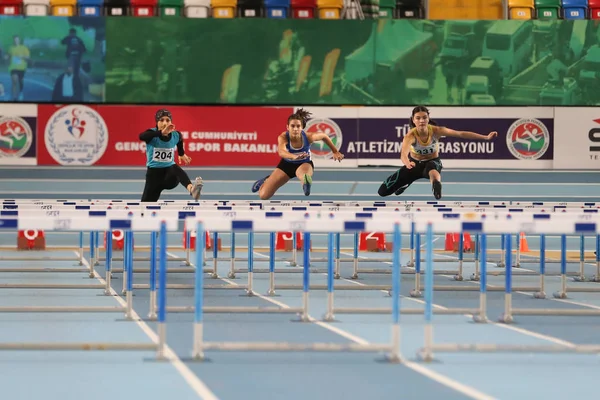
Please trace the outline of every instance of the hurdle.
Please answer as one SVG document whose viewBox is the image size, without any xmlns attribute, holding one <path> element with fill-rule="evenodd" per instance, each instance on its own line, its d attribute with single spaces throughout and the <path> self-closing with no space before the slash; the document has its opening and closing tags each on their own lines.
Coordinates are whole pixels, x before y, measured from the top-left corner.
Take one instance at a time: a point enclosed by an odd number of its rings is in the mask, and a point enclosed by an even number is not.
<svg viewBox="0 0 600 400">
<path fill-rule="evenodd" d="M 433 260 L 433 233 L 435 225 L 442 225 L 441 230 L 445 229 L 442 223 L 426 221 L 426 254 L 425 314 L 424 345 L 417 353 L 417 357 L 426 362 L 434 361 L 434 353 L 483 352 L 522 352 L 545 353 L 579 353 L 592 354 L 600 352 L 600 345 L 577 345 L 573 346 L 555 345 L 510 345 L 487 343 L 480 344 L 458 343 L 434 344 L 433 337 L 432 311 L 433 299 Z M 563 219 L 560 224 L 554 223 L 549 219 L 539 220 L 524 226 L 522 221 L 509 220 L 491 221 L 462 222 L 464 230 L 475 232 L 481 235 L 482 283 L 488 275 L 483 272 L 487 263 L 486 256 L 487 250 L 486 235 L 490 233 L 509 232 L 518 232 L 525 228 L 530 233 L 537 233 L 541 234 L 552 233 L 560 235 L 561 239 L 561 264 L 563 288 L 555 297 L 562 298 L 566 276 L 564 272 L 566 268 L 566 234 L 576 234 L 597 233 L 600 219 L 596 218 L 592 223 L 588 217 L 587 222 L 568 221 Z M 501 323 L 513 323 L 515 315 L 570 316 L 600 316 L 600 310 L 593 309 L 589 310 L 545 309 L 516 308 L 512 306 L 512 267 L 506 265 L 504 312 L 497 321 Z M 482 306 L 479 315 L 474 316 L 474 322 L 485 322 L 485 303 L 481 302 Z M 512 253 L 511 240 L 505 238 L 506 259 L 510 259 Z M 481 284 L 483 298 L 487 289 L 487 284 Z M 536 298 L 543 298 L 540 293 Z"/>
<path fill-rule="evenodd" d="M 351 278 L 358 279 L 358 273 L 369 273 L 390 274 L 390 268 L 383 268 L 367 270 L 359 267 L 359 258 L 356 242 L 357 234 L 355 234 L 355 243 L 352 258 L 344 259 L 339 256 L 340 250 L 338 245 L 336 264 L 336 278 L 340 279 L 340 262 L 353 261 L 353 273 Z M 214 247 L 212 263 L 213 261 L 212 277 L 217 279 L 216 266 L 218 261 L 225 260 L 230 260 L 230 270 L 227 277 L 235 278 L 235 274 L 241 272 L 246 272 L 245 268 L 235 270 L 235 261 L 247 261 L 247 258 L 235 258 L 235 234 L 233 234 L 231 250 L 232 254 L 232 258 L 223 258 L 218 256 L 218 249 Z M 480 210 L 487 210 L 488 202 L 481 202 L 470 204 L 463 202 L 453 202 L 453 204 L 427 204 L 440 212 L 448 208 L 449 205 L 456 206 L 460 205 L 463 210 L 469 210 L 473 207 L 479 207 Z M 101 210 L 92 210 L 93 207 L 104 208 L 107 213 L 106 204 L 101 204 L 87 205 L 84 203 L 78 204 L 74 202 L 65 202 L 65 204 L 54 205 L 52 209 L 45 211 L 55 213 L 60 211 L 57 207 L 80 207 L 79 210 L 86 210 L 102 212 Z M 459 265 L 458 271 L 452 271 L 436 270 L 434 273 L 444 275 L 456 275 L 458 280 L 462 279 L 462 266 L 465 259 L 462 251 L 459 251 L 458 261 Z M 391 212 L 400 207 L 393 208 L 391 207 L 399 206 L 402 202 L 383 207 L 381 203 L 374 202 L 369 204 L 365 203 L 364 205 L 370 205 L 370 208 Z M 99 261 L 104 259 L 99 256 L 100 252 L 98 245 L 98 236 L 96 232 L 95 244 L 94 247 L 93 265 L 99 265 Z M 343 204 L 339 203 L 329 203 L 330 207 L 317 207 L 313 205 L 313 209 L 334 208 L 346 210 L 353 208 L 347 204 Z M 179 268 L 171 267 L 168 272 L 179 273 L 193 273 L 195 269 L 189 268 Z M 163 204 L 175 207 L 179 204 L 174 202 L 168 203 L 166 202 L 156 206 L 147 206 L 146 210 L 150 210 L 159 211 Z M 188 245 L 187 256 L 184 258 L 170 257 L 170 261 L 178 261 L 183 260 L 189 267 L 190 263 L 190 251 Z M 414 269 L 414 256 L 415 252 L 413 242 L 413 236 L 411 236 L 411 260 L 406 266 Z M 138 202 L 131 202 L 129 210 L 111 210 L 128 213 L 132 212 L 133 208 L 141 204 Z M 296 273 L 301 271 L 294 269 L 281 269 L 277 268 L 276 273 Z M 270 208 L 280 207 L 295 208 L 289 203 L 274 203 L 275 205 Z M 499 204 L 494 204 L 495 210 L 506 210 L 506 201 Z M 270 207 L 257 203 L 247 203 L 258 209 L 266 209 Z M 369 261 L 378 262 L 391 262 L 390 258 L 381 259 L 377 258 L 369 258 Z M 255 268 L 253 273 L 270 273 L 270 269 L 266 268 L 265 269 Z M 292 267 L 295 263 L 296 246 L 293 246 L 293 254 L 291 263 Z M 517 240 L 517 253 L 516 266 L 520 265 L 520 256 Z M 136 257 L 135 261 L 149 261 L 149 257 Z M 200 203 L 192 203 L 188 202 L 185 204 L 194 204 L 196 205 L 181 206 L 193 209 Z M 40 202 L 35 202 L 29 205 L 33 207 L 43 207 L 48 205 L 42 204 L 33 204 Z M 580 261 L 580 268 L 579 277 L 583 275 L 583 265 L 584 261 Z M 137 267 L 135 271 L 144 272 L 150 272 L 147 269 Z M 311 272 L 324 272 L 326 271 L 316 268 L 311 268 Z M 502 260 L 497 264 L 502 267 L 504 260 L 504 252 L 501 253 Z M 450 262 L 455 260 L 444 259 L 438 260 L 436 258 L 436 262 Z M 560 207 L 568 207 L 563 203 L 556 203 L 555 208 Z M 270 262 L 270 260 L 254 259 L 253 262 Z M 591 207 L 594 203 L 584 203 L 581 207 Z M 312 258 L 310 262 L 319 262 L 326 259 L 320 259 Z M 113 268 L 113 273 L 122 272 L 123 270 L 119 268 Z M 496 274 L 500 275 L 504 272 L 487 271 L 490 274 Z M 350 202 L 356 208 L 363 205 L 355 202 Z M 414 274 L 414 271 L 402 271 L 403 274 Z M 405 208 L 413 208 L 417 205 L 413 204 L 409 205 L 405 205 Z M 32 269 L 32 272 L 37 271 L 47 271 L 47 269 Z M 574 211 L 579 211 L 580 209 L 574 206 L 570 208 Z M 122 260 L 122 257 L 113 257 L 114 261 Z M 174 212 L 185 212 L 174 209 L 168 209 Z M 476 271 L 478 267 L 478 260 L 475 258 Z M 591 280 L 595 280 L 600 274 L 596 274 Z M 336 234 L 337 243 L 339 244 L 339 234 Z M 288 261 L 284 259 L 276 259 L 276 261 Z M 597 211 L 597 209 L 589 210 L 585 209 L 584 211 Z M 597 261 L 598 268 L 600 271 L 600 262 Z M 568 276 L 577 274 L 567 272 Z M 214 232 L 214 237 L 217 237 L 218 233 Z M 280 204 L 288 204 L 284 207 Z M 552 262 L 552 260 L 548 260 L 545 262 Z M 508 207 L 508 211 L 513 210 Z M 94 275 L 90 271 L 90 276 Z M 294 240 L 297 236 L 293 235 Z M 17 271 L 12 268 L 11 271 Z M 3 269 L 7 271 L 10 269 Z"/>
<path fill-rule="evenodd" d="M 166 299 L 166 288 L 164 284 L 166 280 L 166 235 L 169 224 L 169 230 L 177 230 L 176 224 L 171 222 L 149 219 L 111 220 L 105 218 L 81 217 L 41 219 L 29 217 L 21 217 L 17 219 L 0 219 L 0 231 L 13 231 L 19 229 L 42 229 L 50 231 L 82 231 L 88 229 L 111 229 L 117 226 L 128 230 L 127 235 L 130 242 L 134 230 L 161 232 L 159 259 L 160 278 L 162 283 L 158 298 L 159 307 L 158 324 L 158 340 L 154 343 L 98 342 L 66 342 L 62 343 L 46 342 L 29 343 L 25 342 L 0 342 L 0 350 L 29 350 L 36 351 L 43 350 L 64 351 L 68 350 L 79 351 L 155 351 L 157 359 L 165 359 L 166 347 L 165 305 Z M 129 276 L 125 307 L 0 307 L 0 312 L 64 312 L 68 313 L 77 312 L 122 312 L 129 321 L 133 320 L 132 296 L 133 270 L 131 252 L 124 258 L 126 271 Z M 107 245 L 107 283 L 106 290 L 110 292 L 110 277 L 112 245 L 110 241 Z"/>
<path fill-rule="evenodd" d="M 203 304 L 203 274 L 196 274 L 196 285 L 193 310 L 194 314 L 192 359 L 199 361 L 206 360 L 206 351 L 260 351 L 291 352 L 296 351 L 309 352 L 388 352 L 387 360 L 391 362 L 401 362 L 400 345 L 399 302 L 399 280 L 393 282 L 392 310 L 392 337 L 390 343 L 367 344 L 309 343 L 304 344 L 285 342 L 212 342 L 204 340 L 204 314 L 206 309 L 212 312 L 233 312 L 206 308 Z M 227 229 L 233 231 L 253 231 L 270 230 L 271 222 L 267 219 L 238 220 L 226 221 L 219 219 L 211 219 L 204 218 L 196 221 L 197 232 L 202 233 L 199 237 L 204 237 L 204 229 Z M 308 313 L 309 302 L 310 278 L 308 252 L 304 256 L 302 306 L 299 312 L 299 322 L 311 322 L 311 318 Z M 279 219 L 278 224 L 288 224 L 292 230 L 300 230 L 304 232 L 305 243 L 310 243 L 310 232 L 315 231 L 323 231 L 323 227 L 318 225 L 320 221 L 308 220 L 288 219 Z M 343 225 L 338 224 L 332 228 L 327 226 L 326 230 L 354 231 L 362 225 L 360 221 L 343 221 Z M 330 245 L 328 255 L 328 269 L 330 273 L 330 283 L 333 278 L 333 251 Z M 203 265 L 203 251 L 196 251 L 196 265 Z M 394 265 L 395 272 L 393 276 L 399 276 L 399 262 Z"/>
</svg>

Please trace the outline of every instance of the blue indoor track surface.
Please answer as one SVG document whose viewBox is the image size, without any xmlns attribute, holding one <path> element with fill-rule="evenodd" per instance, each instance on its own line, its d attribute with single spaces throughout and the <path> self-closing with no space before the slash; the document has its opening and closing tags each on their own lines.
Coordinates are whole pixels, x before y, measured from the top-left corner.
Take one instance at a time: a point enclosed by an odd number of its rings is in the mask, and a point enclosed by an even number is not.
<svg viewBox="0 0 600 400">
<path fill-rule="evenodd" d="M 0 350 L 0 385 L 6 399 L 104 400 L 114 398 L 149 399 L 283 399 L 287 400 L 376 399 L 528 399 L 596 398 L 600 358 L 598 354 L 552 353 L 437 353 L 433 362 L 425 363 L 415 357 L 424 344 L 424 315 L 400 315 L 402 364 L 385 363 L 381 353 L 258 352 L 207 352 L 208 361 L 192 361 L 193 313 L 167 313 L 167 360 L 158 361 L 154 350 L 75 351 L 71 350 Z M 104 294 L 105 262 L 101 259 L 91 279 L 87 271 L 90 260 L 89 235 L 85 236 L 83 265 L 79 265 L 77 233 L 46 233 L 47 251 L 17 251 L 15 234 L 0 231 L 0 307 L 47 306 L 125 307 L 122 272 L 113 271 L 110 295 Z M 327 291 L 310 290 L 310 322 L 298 322 L 294 314 L 205 314 L 204 340 L 309 343 L 387 343 L 391 337 L 392 315 L 338 314 L 333 322 L 322 321 L 327 308 Z M 134 320 L 127 320 L 123 312 L 0 312 L 0 343 L 51 343 L 80 342 L 153 344 L 158 340 L 156 322 L 149 319 L 150 301 L 148 288 L 133 289 Z M 434 343 L 538 345 L 600 345 L 600 316 L 516 316 L 513 324 L 496 323 L 504 308 L 504 290 L 488 291 L 487 315 L 491 322 L 477 325 L 469 315 L 433 315 Z M 443 201 L 540 201 L 565 202 L 600 201 L 600 173 L 580 171 L 490 170 L 473 171 L 447 169 L 443 171 Z M 139 199 L 144 186 L 145 168 L 0 168 L 0 197 L 18 199 Z M 428 180 L 418 181 L 401 196 L 379 197 L 376 190 L 393 168 L 316 169 L 311 197 L 304 197 L 299 180 L 291 180 L 271 200 L 434 201 Z M 559 237 L 546 238 L 546 299 L 535 299 L 532 292 L 518 291 L 517 287 L 539 284 L 539 238 L 527 237 L 530 251 L 522 254 L 520 267 L 513 267 L 513 308 L 600 310 L 600 283 L 568 281 L 568 288 L 598 288 L 598 292 L 568 292 L 568 299 L 556 299 L 551 294 L 560 290 Z M 298 267 L 284 261 L 276 262 L 276 295 L 268 296 L 269 273 L 254 273 L 254 296 L 248 296 L 244 289 L 249 274 L 241 272 L 228 279 L 230 261 L 217 261 L 218 279 L 205 272 L 205 285 L 223 285 L 233 288 L 205 290 L 204 306 L 258 306 L 301 307 L 302 289 L 277 289 L 277 285 L 302 285 L 302 251 L 297 252 Z M 201 175 L 205 183 L 202 200 L 259 200 L 250 190 L 254 181 L 267 175 L 271 169 L 207 169 L 185 168 L 192 179 Z M 337 286 L 391 285 L 391 252 L 360 252 L 358 279 L 352 279 L 352 262 L 343 262 Z M 474 253 L 465 253 L 464 282 L 454 281 L 452 272 L 458 269 L 458 253 L 444 250 L 445 236 L 434 236 L 435 270 L 448 272 L 434 275 L 434 285 L 478 288 L 479 282 L 469 280 L 475 270 Z M 192 266 L 184 265 L 183 233 L 168 233 L 168 267 L 188 272 L 168 272 L 168 284 L 194 284 L 195 252 L 191 256 Z M 391 307 L 392 301 L 386 290 L 335 290 L 335 307 Z M 479 291 L 435 290 L 432 297 L 436 308 L 476 308 L 479 304 Z M 401 307 L 424 308 L 424 299 L 409 296 L 415 284 L 414 270 L 405 266 L 410 253 L 402 251 Z M 500 237 L 488 236 L 488 264 L 488 286 L 504 287 L 505 277 L 499 267 Z M 149 234 L 135 234 L 134 269 L 149 268 Z M 255 269 L 267 269 L 269 234 L 255 234 Z M 168 306 L 193 306 L 194 289 L 168 289 Z M 585 237 L 585 277 L 596 276 L 595 236 Z M 568 273 L 579 272 L 579 237 L 568 237 Z M 311 257 L 326 257 L 327 235 L 314 234 Z M 8 284 L 56 285 L 61 284 L 94 285 L 89 288 L 3 288 Z M 162 199 L 189 200 L 189 195 L 182 186 L 163 193 Z M 236 238 L 236 259 L 248 256 L 245 234 Z M 352 236 L 342 234 L 342 257 L 352 257 Z M 229 257 L 231 235 L 222 233 L 220 257 Z M 327 285 L 325 272 L 310 273 L 311 285 Z M 148 285 L 148 272 L 135 272 L 134 285 Z M 313 261 L 311 267 L 326 271 L 326 261 Z M 17 272 L 29 268 L 45 268 L 45 272 Z M 276 253 L 277 258 L 291 259 L 291 252 Z M 234 264 L 241 270 L 249 265 L 241 259 Z M 122 268 L 124 263 L 117 258 L 112 268 Z M 408 238 L 402 237 L 402 249 L 408 248 Z M 113 258 L 123 257 L 122 251 L 114 251 Z M 101 236 L 101 258 L 105 255 Z M 214 266 L 209 259 L 204 269 Z"/>
</svg>

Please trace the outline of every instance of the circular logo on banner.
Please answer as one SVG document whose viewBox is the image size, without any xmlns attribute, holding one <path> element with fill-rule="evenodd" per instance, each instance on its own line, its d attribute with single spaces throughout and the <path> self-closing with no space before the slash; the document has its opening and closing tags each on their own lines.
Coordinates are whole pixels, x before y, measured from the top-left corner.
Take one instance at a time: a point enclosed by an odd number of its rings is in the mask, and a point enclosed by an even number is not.
<svg viewBox="0 0 600 400">
<path fill-rule="evenodd" d="M 548 148 L 550 143 L 550 138 L 549 133 L 546 127 L 540 120 L 524 118 L 516 121 L 509 128 L 506 136 L 507 146 L 509 150 L 516 158 L 524 160 L 534 160 L 538 159 L 544 155 Z"/>
<path fill-rule="evenodd" d="M 307 122 L 305 130 L 308 133 L 314 133 L 321 132 L 327 134 L 337 148 L 341 150 L 341 146 L 343 141 L 342 131 L 336 123 L 330 119 L 324 118 L 314 118 Z M 324 141 L 317 141 L 319 142 L 312 143 L 310 149 L 312 155 L 318 158 L 332 158 L 333 154 L 331 150 Z"/>
<path fill-rule="evenodd" d="M 18 158 L 24 155 L 31 147 L 33 135 L 30 125 L 23 119 L 19 117 L 8 116 L 0 118 L 0 157 L 7 157 Z"/>
<path fill-rule="evenodd" d="M 93 165 L 104 153 L 107 147 L 108 137 L 107 125 L 98 112 L 86 106 L 74 105 L 62 107 L 51 116 L 46 126 L 45 133 L 45 144 L 50 155 L 61 165 Z"/>
</svg>

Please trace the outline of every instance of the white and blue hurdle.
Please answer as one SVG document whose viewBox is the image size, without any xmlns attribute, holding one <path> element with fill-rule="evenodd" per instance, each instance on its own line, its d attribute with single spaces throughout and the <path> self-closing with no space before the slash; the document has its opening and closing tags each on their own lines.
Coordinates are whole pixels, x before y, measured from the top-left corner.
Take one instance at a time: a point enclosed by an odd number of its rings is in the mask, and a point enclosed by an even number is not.
<svg viewBox="0 0 600 400">
<path fill-rule="evenodd" d="M 72 216 L 81 215 L 81 213 L 89 213 L 90 216 L 98 216 L 126 218 L 136 214 L 130 210 L 115 210 L 93 211 L 86 208 L 71 210 L 27 210 L 25 215 L 43 218 L 53 216 Z M 188 216 L 197 214 L 199 212 L 193 211 L 163 210 L 153 210 L 149 216 L 159 217 L 176 218 L 182 220 Z M 261 211 L 234 211 L 236 212 L 209 209 L 203 210 L 201 214 L 206 215 L 216 214 L 221 215 L 225 218 L 233 217 L 250 213 L 261 212 Z M 376 215 L 382 215 L 379 213 L 360 213 L 345 210 L 336 212 L 336 214 L 365 218 L 372 218 Z M 90 235 L 90 240 L 91 258 L 94 259 L 98 255 L 97 247 L 91 244 L 98 242 L 99 231 L 92 231 Z M 419 283 L 420 271 L 420 263 L 415 263 L 415 267 L 416 271 L 401 271 L 404 273 L 416 274 L 417 278 L 414 294 L 418 295 L 420 291 Z M 350 290 L 367 290 L 378 289 L 383 290 L 384 288 L 378 286 L 368 285 L 359 286 L 355 285 L 348 285 L 346 288 Z M 462 287 L 452 286 L 437 286 L 435 290 L 474 290 L 474 286 L 466 286 Z M 478 279 L 479 275 L 479 267 L 478 252 L 475 252 L 475 273 L 474 279 Z M 193 268 L 176 268 L 170 267 L 169 272 L 194 272 Z M 396 217 L 404 215 L 412 215 L 413 213 L 399 212 L 385 213 L 384 214 L 391 217 Z M 583 239 L 582 239 L 580 267 L 579 276 L 583 276 Z M 457 279 L 462 276 L 462 261 L 461 252 L 459 252 L 458 262 L 459 264 L 459 272 Z M 213 254 L 213 262 L 212 277 L 217 277 L 216 273 L 217 259 Z M 489 217 L 502 215 L 503 211 L 497 211 L 493 213 L 482 214 L 480 215 Z M 538 290 L 532 287 L 523 287 L 518 290 L 525 291 L 535 291 L 543 292 L 543 289 Z M 278 289 L 298 289 L 297 285 L 283 285 Z M 357 272 L 357 266 L 358 254 L 357 247 L 355 246 L 355 259 L 354 271 Z M 488 271 L 488 275 L 503 275 L 505 271 Z M 273 256 L 273 250 L 271 246 L 269 259 L 263 261 L 268 261 L 271 265 L 274 261 Z M 412 230 L 411 235 L 411 243 L 416 236 L 416 241 L 420 241 L 420 235 L 416 234 Z M 335 278 L 339 277 L 339 268 L 338 259 L 336 256 L 336 271 Z M 125 275 L 123 281 L 123 294 L 126 290 L 127 275 Z M 440 212 L 444 209 L 438 209 L 437 212 L 444 216 L 457 213 L 446 213 Z M 340 249 L 338 240 L 336 240 L 336 255 L 339 254 Z M 182 289 L 191 289 L 191 285 L 178 285 Z M 515 218 L 521 215 L 530 217 L 532 213 L 515 214 Z M 259 271 L 271 273 L 280 271 L 273 271 L 271 266 L 265 271 Z M 264 213 L 282 213 L 282 211 L 262 211 Z M 449 271 L 436 271 L 436 273 L 447 275 Z M 598 270 L 600 266 L 598 259 L 600 255 L 599 251 L 596 258 Z M 144 272 L 150 272 L 149 268 L 143 271 L 138 267 L 135 271 Z M 534 272 L 520 272 L 517 274 L 538 274 Z M 295 212 L 302 213 L 303 209 L 299 210 L 285 211 L 288 212 Z M 137 285 L 137 288 L 147 288 L 147 285 Z M 534 214 L 534 216 L 551 216 L 546 214 Z M 90 264 L 90 278 L 94 275 Z M 112 272 L 120 272 L 125 270 L 121 270 L 114 268 Z M 422 260 L 417 249 L 417 260 Z M 82 247 L 82 235 L 80 233 L 80 247 Z M 217 247 L 215 246 L 213 252 L 217 254 Z M 272 245 L 273 232 L 270 232 L 271 238 Z M 419 244 L 413 247 L 420 249 Z M 564 214 L 556 214 L 557 218 Z M 581 288 L 573 288 L 574 292 Z M 335 237 L 339 239 L 339 232 Z M 246 272 L 246 269 L 242 269 L 241 272 Z M 427 213 L 427 211 L 422 211 L 419 213 Z M 18 214 L 10 215 L 19 217 Z M 389 268 L 384 271 L 389 273 Z M 518 251 L 517 253 L 517 265 L 518 263 Z M 326 289 L 323 285 L 320 289 Z M 294 269 L 291 271 L 300 272 Z M 249 237 L 254 235 L 249 233 Z M 236 248 L 232 246 L 232 251 Z M 205 269 L 205 271 L 210 271 L 210 269 Z M 598 279 L 594 277 L 590 280 Z M 310 213 L 316 213 L 311 210 Z M 12 214 L 17 211 L 11 211 Z M 149 262 L 151 257 L 147 258 Z M 221 285 L 216 288 L 222 288 Z M 256 261 L 252 258 L 253 263 Z M 249 256 L 247 260 L 251 260 Z M 232 257 L 232 265 L 234 260 Z M 285 270 L 283 271 L 290 271 L 289 269 Z M 213 234 L 218 234 L 218 231 Z M 475 244 L 478 244 L 478 239 Z M 275 289 L 271 288 L 272 292 Z"/>
<path fill-rule="evenodd" d="M 203 336 L 203 313 L 208 312 L 281 312 L 275 308 L 265 311 L 246 308 L 209 308 L 203 306 L 204 273 L 196 273 L 194 307 L 187 310 L 194 312 L 194 346 L 192 354 L 195 359 L 203 359 L 206 351 L 341 351 L 388 352 L 391 360 L 400 360 L 400 333 L 399 314 L 425 314 L 425 345 L 420 354 L 424 360 L 431 360 L 436 352 L 471 351 L 532 351 L 551 352 L 558 351 L 599 352 L 600 346 L 584 345 L 566 349 L 562 346 L 521 346 L 454 344 L 434 345 L 433 340 L 433 315 L 439 309 L 433 309 L 433 233 L 464 232 L 479 234 L 481 238 L 481 256 L 480 304 L 474 309 L 440 310 L 441 313 L 473 314 L 477 322 L 487 322 L 486 310 L 488 285 L 486 281 L 487 247 L 487 235 L 496 234 L 509 235 L 520 232 L 539 234 L 555 234 L 561 236 L 561 261 L 562 283 L 566 282 L 566 235 L 599 234 L 600 219 L 593 215 L 565 215 L 558 218 L 529 218 L 525 215 L 518 218 L 503 215 L 493 218 L 472 213 L 460 214 L 447 218 L 440 214 L 416 213 L 406 219 L 383 217 L 359 220 L 351 215 L 329 214 L 326 219 L 318 218 L 313 214 L 283 213 L 272 214 L 270 220 L 260 213 L 228 219 L 221 217 L 188 217 L 187 222 L 196 224 L 198 232 L 203 233 L 205 229 L 221 231 L 250 232 L 271 232 L 273 219 L 277 221 L 279 229 L 303 232 L 308 240 L 313 232 L 327 233 L 328 237 L 328 306 L 325 320 L 331 320 L 336 313 L 354 313 L 369 312 L 392 314 L 392 338 L 390 343 L 368 345 L 315 343 L 301 344 L 282 342 L 249 343 L 237 342 L 207 342 Z M 354 232 L 367 229 L 393 233 L 392 298 L 392 306 L 386 310 L 335 309 L 334 304 L 334 263 L 333 234 L 339 232 Z M 170 310 L 166 303 L 167 279 L 166 235 L 168 231 L 177 231 L 179 219 L 147 216 L 116 220 L 105 217 L 87 216 L 64 218 L 50 217 L 43 220 L 36 218 L 1 219 L 1 230 L 40 229 L 52 231 L 79 231 L 84 230 L 109 231 L 113 229 L 126 230 L 129 244 L 133 232 L 159 232 L 158 277 L 155 265 L 151 267 L 151 281 L 157 282 L 157 312 L 159 343 L 134 345 L 118 344 L 41 344 L 5 343 L 0 345 L 0 349 L 135 349 L 156 349 L 158 357 L 164 357 L 167 314 Z M 412 221 L 418 233 L 425 233 L 426 244 L 424 289 L 425 293 L 425 310 L 402 309 L 399 296 L 401 281 L 400 266 L 401 234 L 410 234 Z M 508 262 L 505 277 L 505 309 L 500 322 L 511 323 L 515 315 L 553 315 L 600 316 L 599 310 L 531 309 L 520 309 L 512 306 L 512 268 Z M 309 295 L 310 287 L 309 260 L 305 254 L 303 274 L 303 306 L 292 311 L 298 314 L 301 321 L 311 321 L 309 314 Z M 126 316 L 131 318 L 133 275 L 131 252 L 125 257 L 128 279 Z M 196 265 L 202 265 L 204 256 L 203 247 L 198 245 L 196 253 Z M 512 258 L 511 240 L 506 240 L 507 260 Z M 556 294 L 560 298 L 567 294 L 564 288 Z M 199 234 L 199 242 L 205 235 Z M 252 292 L 250 285 L 246 290 Z"/>
</svg>

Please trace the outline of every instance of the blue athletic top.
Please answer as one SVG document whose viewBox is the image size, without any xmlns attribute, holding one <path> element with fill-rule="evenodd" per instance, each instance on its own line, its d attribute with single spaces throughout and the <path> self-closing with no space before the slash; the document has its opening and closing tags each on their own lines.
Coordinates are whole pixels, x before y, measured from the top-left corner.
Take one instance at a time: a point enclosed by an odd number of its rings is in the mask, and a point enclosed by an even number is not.
<svg viewBox="0 0 600 400">
<path fill-rule="evenodd" d="M 175 154 L 178 142 L 180 141 L 180 133 L 176 131 L 172 131 L 169 141 L 163 141 L 160 136 L 152 138 L 148 143 L 147 141 L 146 149 L 147 161 L 146 166 L 150 168 L 165 168 L 175 164 Z M 150 130 L 158 131 L 157 127 Z"/>
<path fill-rule="evenodd" d="M 291 146 L 291 141 L 289 131 L 286 131 L 286 135 L 288 142 L 286 145 L 286 150 L 292 154 L 303 153 L 308 153 L 308 157 L 303 159 L 296 160 L 292 159 L 284 159 L 286 162 L 298 164 L 305 163 L 311 161 L 310 143 L 305 132 L 303 130 L 301 133 L 303 144 L 301 148 L 297 149 Z"/>
</svg>

